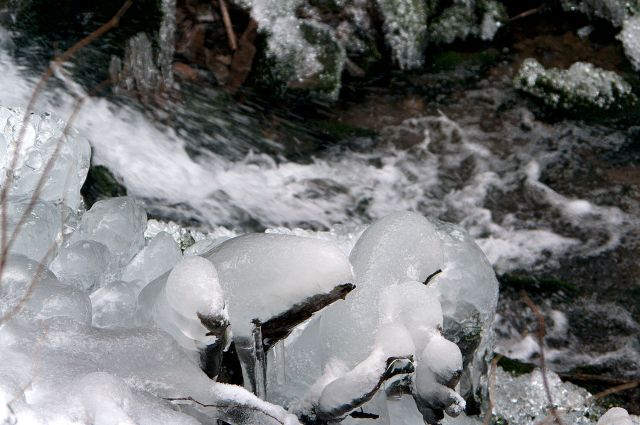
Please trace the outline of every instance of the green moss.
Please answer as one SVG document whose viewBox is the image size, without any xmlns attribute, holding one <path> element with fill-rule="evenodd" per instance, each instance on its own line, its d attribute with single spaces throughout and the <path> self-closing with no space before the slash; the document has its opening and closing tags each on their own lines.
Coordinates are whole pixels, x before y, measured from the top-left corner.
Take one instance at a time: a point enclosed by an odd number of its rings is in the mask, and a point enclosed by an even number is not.
<svg viewBox="0 0 640 425">
<path fill-rule="evenodd" d="M 508 287 L 518 290 L 523 289 L 528 292 L 539 293 L 550 293 L 563 291 L 570 294 L 574 294 L 579 292 L 577 286 L 553 277 L 528 275 L 513 273 L 508 273 L 497 276 L 502 287 Z"/>
<path fill-rule="evenodd" d="M 504 370 L 516 376 L 524 375 L 525 374 L 530 373 L 534 370 L 536 366 L 531 364 L 508 358 L 503 356 L 498 362 L 498 365 Z"/>
<path fill-rule="evenodd" d="M 99 165 L 92 165 L 89 169 L 85 182 L 81 189 L 81 193 L 84 199 L 86 207 L 89 208 L 98 200 L 114 197 L 127 196 L 127 190 L 106 167 Z"/>
</svg>

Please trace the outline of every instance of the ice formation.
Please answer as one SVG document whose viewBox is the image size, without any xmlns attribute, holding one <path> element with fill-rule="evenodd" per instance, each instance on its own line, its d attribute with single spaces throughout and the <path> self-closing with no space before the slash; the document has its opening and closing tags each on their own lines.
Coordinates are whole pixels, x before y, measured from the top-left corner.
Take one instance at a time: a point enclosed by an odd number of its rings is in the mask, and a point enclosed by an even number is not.
<svg viewBox="0 0 640 425">
<path fill-rule="evenodd" d="M 447 414 L 446 423 L 467 423 L 471 420 L 462 415 L 467 397 L 482 396 L 481 378 L 491 343 L 491 325 L 497 298 L 497 283 L 490 266 L 470 237 L 460 228 L 407 212 L 391 214 L 368 227 L 325 232 L 279 229 L 260 234 L 237 235 L 225 229 L 205 235 L 167 223 L 148 221 L 143 207 L 130 196 L 99 201 L 88 212 L 66 199 L 79 198 L 81 179 L 74 184 L 72 197 L 54 197 L 36 204 L 5 263 L 0 291 L 0 398 L 11 407 L 0 411 L 0 420 L 16 420 L 20 423 L 185 424 L 210 423 L 219 419 L 233 425 L 257 424 L 280 425 L 335 423 L 357 424 L 374 415 L 387 424 L 436 424 Z M 215 381 L 224 369 L 223 354 L 232 341 L 243 369 L 244 388 Z M 8 205 L 9 223 L 16 223 L 24 209 L 24 197 L 10 196 Z M 81 143 L 67 157 L 69 169 L 82 169 L 85 159 Z M 51 254 L 51 261 L 42 260 L 43 247 Z M 0 128 L 3 135 L 16 129 Z"/>
<path fill-rule="evenodd" d="M 621 77 L 615 73 L 601 69 L 589 63 L 581 62 L 575 62 L 567 71 L 554 68 L 546 69 L 537 61 L 532 58 L 527 58 L 523 63 L 515 78 L 515 86 L 525 92 L 538 98 L 548 106 L 571 111 L 590 109 L 609 110 L 623 110 L 627 106 L 637 104 L 637 99 L 632 91 L 632 87 Z"/>
</svg>

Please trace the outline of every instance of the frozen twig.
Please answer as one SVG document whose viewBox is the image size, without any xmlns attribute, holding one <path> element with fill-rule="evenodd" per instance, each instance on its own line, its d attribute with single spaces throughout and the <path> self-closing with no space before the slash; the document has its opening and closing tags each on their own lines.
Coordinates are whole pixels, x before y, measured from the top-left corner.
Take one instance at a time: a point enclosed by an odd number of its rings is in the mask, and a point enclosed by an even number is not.
<svg viewBox="0 0 640 425">
<path fill-rule="evenodd" d="M 634 381 L 630 381 L 626 383 L 616 386 L 600 392 L 593 395 L 588 399 L 588 402 L 592 402 L 598 400 L 607 396 L 638 387 L 640 384 L 640 380 L 636 380 Z"/>
<path fill-rule="evenodd" d="M 492 360 L 489 375 L 489 384 L 488 393 L 489 397 L 487 409 L 484 416 L 483 425 L 490 425 L 493 413 L 493 409 L 495 396 L 495 387 L 496 381 L 497 367 L 499 362 L 503 356 L 498 353 Z"/>
<path fill-rule="evenodd" d="M 203 403 L 189 396 L 183 397 L 162 398 L 165 400 L 173 403 L 188 404 L 194 404 L 200 407 L 207 408 L 213 408 L 228 416 L 232 415 L 236 411 L 240 410 L 251 411 L 259 415 L 261 415 L 280 424 L 285 425 L 285 421 L 265 410 L 247 403 L 236 402 L 228 401 L 230 402 L 207 403 Z"/>
<path fill-rule="evenodd" d="M 549 410 L 555 421 L 558 425 L 564 425 L 560 417 L 554 404 L 546 372 L 546 365 L 544 349 L 544 338 L 546 334 L 546 326 L 544 317 L 536 304 L 531 299 L 525 291 L 521 289 L 520 294 L 524 302 L 531 310 L 536 317 L 538 324 L 536 334 L 540 350 L 540 368 L 542 376 L 544 389 L 549 407 Z"/>
</svg>

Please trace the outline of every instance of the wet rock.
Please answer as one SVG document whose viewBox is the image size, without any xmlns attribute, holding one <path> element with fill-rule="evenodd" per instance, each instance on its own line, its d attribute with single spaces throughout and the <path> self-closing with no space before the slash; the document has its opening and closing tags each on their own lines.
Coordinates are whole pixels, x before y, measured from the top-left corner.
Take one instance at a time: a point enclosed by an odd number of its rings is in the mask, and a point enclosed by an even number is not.
<svg viewBox="0 0 640 425">
<path fill-rule="evenodd" d="M 98 200 L 127 195 L 127 191 L 123 184 L 111 173 L 109 169 L 101 165 L 92 165 L 89 169 L 86 179 L 81 189 L 81 193 L 83 197 L 86 207 L 89 208 Z"/>
</svg>

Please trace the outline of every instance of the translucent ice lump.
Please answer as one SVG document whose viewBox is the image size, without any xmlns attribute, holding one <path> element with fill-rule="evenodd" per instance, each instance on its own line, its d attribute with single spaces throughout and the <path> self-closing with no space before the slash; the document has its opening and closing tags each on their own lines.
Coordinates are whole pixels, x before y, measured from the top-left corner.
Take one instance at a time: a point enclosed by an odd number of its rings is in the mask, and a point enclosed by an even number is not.
<svg viewBox="0 0 640 425">
<path fill-rule="evenodd" d="M 120 265 L 128 263 L 145 245 L 144 232 L 147 220 L 146 212 L 140 203 L 131 197 L 119 197 L 99 201 L 94 204 L 89 211 L 83 214 L 78 228 L 71 236 L 71 243 L 83 240 L 90 240 L 104 244 L 117 258 Z"/>
<path fill-rule="evenodd" d="M 62 202 L 73 210 L 79 208 L 82 200 L 79 190 L 86 177 L 89 168 L 90 148 L 88 141 L 78 135 L 75 130 L 69 129 L 65 132 L 65 123 L 49 114 L 31 114 L 25 119 L 24 110 L 17 108 L 13 109 L 0 107 L 0 186 L 5 184 L 8 173 L 12 175 L 9 195 L 30 197 L 37 187 L 49 160 L 53 157 L 49 170 L 42 181 L 39 200 L 55 203 Z M 10 169 L 14 161 L 15 167 Z"/>
<path fill-rule="evenodd" d="M 497 299 L 497 282 L 491 268 L 477 247 L 461 229 L 433 222 L 416 213 L 396 213 L 376 222 L 362 233 L 351 252 L 350 258 L 355 275 L 356 288 L 345 299 L 328 307 L 288 339 L 271 355 L 268 394 L 272 400 L 288 405 L 301 416 L 309 415 L 336 420 L 342 419 L 358 406 L 393 421 L 393 401 L 387 398 L 379 382 L 394 378 L 398 387 L 409 386 L 417 416 L 430 423 L 436 423 L 445 411 L 454 417 L 464 409 L 465 401 L 453 390 L 464 368 L 481 367 L 476 361 L 484 361 L 490 337 L 490 327 Z M 465 359 L 457 345 L 445 339 L 441 333 L 444 325 L 442 301 L 446 307 L 448 316 L 453 324 L 474 324 L 473 343 L 467 342 Z M 450 305 L 457 295 L 465 306 L 458 310 Z M 410 364 L 398 371 L 397 364 L 402 358 Z M 318 351 L 317 340 L 323 341 L 323 348 Z"/>
</svg>

